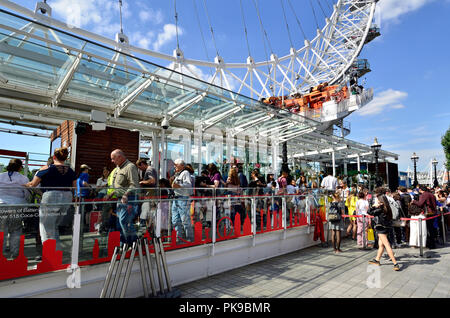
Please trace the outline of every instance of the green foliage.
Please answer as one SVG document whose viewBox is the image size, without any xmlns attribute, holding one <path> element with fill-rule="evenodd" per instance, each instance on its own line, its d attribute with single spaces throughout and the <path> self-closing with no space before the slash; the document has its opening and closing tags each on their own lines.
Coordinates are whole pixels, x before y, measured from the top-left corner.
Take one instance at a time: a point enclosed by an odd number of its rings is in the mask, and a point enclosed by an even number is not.
<svg viewBox="0 0 450 318">
<path fill-rule="evenodd" d="M 442 144 L 446 159 L 446 166 L 449 171 L 450 169 L 450 128 L 449 128 L 444 135 L 441 140 L 441 144 Z"/>
</svg>

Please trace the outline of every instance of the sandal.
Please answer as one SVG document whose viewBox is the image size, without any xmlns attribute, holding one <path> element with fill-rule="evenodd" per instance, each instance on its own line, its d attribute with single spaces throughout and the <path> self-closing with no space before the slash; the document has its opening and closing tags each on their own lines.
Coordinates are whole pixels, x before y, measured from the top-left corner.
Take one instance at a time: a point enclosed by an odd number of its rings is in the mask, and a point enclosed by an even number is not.
<svg viewBox="0 0 450 318">
<path fill-rule="evenodd" d="M 399 264 L 397 263 L 395 264 L 394 265 L 394 269 L 393 267 L 394 271 L 399 271 L 400 269 Z"/>
<path fill-rule="evenodd" d="M 376 265 L 380 266 L 380 262 L 378 261 L 374 258 L 375 259 L 370 260 L 369 263 L 370 264 Z"/>
</svg>

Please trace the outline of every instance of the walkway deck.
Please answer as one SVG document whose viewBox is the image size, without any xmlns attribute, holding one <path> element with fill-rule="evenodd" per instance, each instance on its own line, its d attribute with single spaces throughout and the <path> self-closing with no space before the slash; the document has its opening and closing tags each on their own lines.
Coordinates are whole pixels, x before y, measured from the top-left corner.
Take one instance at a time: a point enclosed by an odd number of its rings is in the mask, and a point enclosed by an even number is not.
<svg viewBox="0 0 450 318">
<path fill-rule="evenodd" d="M 180 290 L 183 298 L 379 298 L 450 298 L 450 245 L 447 240 L 446 246 L 431 250 L 424 248 L 424 257 L 420 258 L 420 250 L 408 247 L 394 249 L 395 254 L 401 267 L 401 271 L 395 273 L 391 262 L 386 258 L 382 258 L 381 266 L 369 265 L 367 261 L 376 256 L 376 250 L 361 250 L 356 247 L 356 242 L 345 238 L 341 247 L 343 252 L 339 254 L 334 254 L 332 248 L 326 248 L 317 246 L 253 264 L 240 268 L 176 287 Z"/>
</svg>

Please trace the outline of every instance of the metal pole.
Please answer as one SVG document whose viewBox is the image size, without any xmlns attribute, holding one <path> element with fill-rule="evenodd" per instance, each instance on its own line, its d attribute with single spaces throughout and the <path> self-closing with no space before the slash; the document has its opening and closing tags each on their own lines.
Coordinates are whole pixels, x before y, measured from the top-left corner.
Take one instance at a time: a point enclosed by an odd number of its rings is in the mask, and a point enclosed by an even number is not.
<svg viewBox="0 0 450 318">
<path fill-rule="evenodd" d="M 251 208 L 252 226 L 253 242 L 252 242 L 254 247 L 256 243 L 255 239 L 256 233 L 256 221 L 257 223 L 256 216 L 256 204 L 254 196 L 252 199 L 251 197 Z"/>
<path fill-rule="evenodd" d="M 144 244 L 146 255 L 147 264 L 150 278 L 150 283 L 152 290 L 153 296 L 157 296 L 157 293 L 155 284 L 154 280 L 153 271 L 151 263 L 151 257 L 148 246 L 148 242 L 147 239 L 144 239 Z"/>
<path fill-rule="evenodd" d="M 165 288 L 164 290 L 164 285 L 161 268 L 160 258 L 158 244 L 155 238 L 153 238 L 153 243 L 155 251 L 155 255 L 157 268 L 157 272 L 159 281 L 160 289 L 161 294 L 164 294 Z"/>
<path fill-rule="evenodd" d="M 217 230 L 217 223 L 216 225 L 217 219 L 216 215 L 217 211 L 217 207 L 216 192 L 216 188 L 213 188 L 214 193 L 213 194 L 214 199 L 213 203 L 212 212 L 212 255 L 216 254 L 215 253 L 216 234 Z"/>
<path fill-rule="evenodd" d="M 118 247 L 116 246 L 114 250 L 110 265 L 106 276 L 104 285 L 100 295 L 100 298 L 105 298 L 109 285 L 111 277 L 115 267 L 117 255 L 118 255 Z"/>
<path fill-rule="evenodd" d="M 445 221 L 444 214 L 442 211 L 441 215 L 442 231 L 443 243 L 445 246 L 446 242 L 446 236 Z"/>
<path fill-rule="evenodd" d="M 148 298 L 148 288 L 145 275 L 145 271 L 143 259 L 143 253 L 142 242 L 142 238 L 140 239 L 138 239 L 137 244 L 139 255 L 139 261 L 141 276 L 143 287 L 144 293 L 144 297 L 147 298 Z"/>
<path fill-rule="evenodd" d="M 367 248 L 366 239 L 366 219 L 364 214 L 362 215 L 363 227 L 362 235 L 363 237 L 363 248 L 365 249 Z"/>
<path fill-rule="evenodd" d="M 419 215 L 419 239 L 420 253 L 420 257 L 423 257 L 423 245 L 422 234 L 423 236 L 422 229 L 422 219 Z"/>
<path fill-rule="evenodd" d="M 167 262 L 166 260 L 165 253 L 161 238 L 159 237 L 157 238 L 159 245 L 159 247 L 161 255 L 162 263 L 166 280 L 166 281 L 168 292 L 171 292 L 172 290 L 170 282 L 170 278 L 167 266 Z"/>
<path fill-rule="evenodd" d="M 122 288 L 120 295 L 120 298 L 124 298 L 128 283 L 132 268 L 136 251 L 138 242 L 137 244 L 136 240 L 133 244 L 132 249 L 132 251 L 130 257 L 128 261 L 125 275 Z"/>
<path fill-rule="evenodd" d="M 123 264 L 128 246 L 129 245 L 125 244 L 124 243 L 121 256 L 118 267 L 113 283 L 113 287 L 111 291 L 110 297 L 114 297 L 115 295 L 122 270 Z"/>
</svg>

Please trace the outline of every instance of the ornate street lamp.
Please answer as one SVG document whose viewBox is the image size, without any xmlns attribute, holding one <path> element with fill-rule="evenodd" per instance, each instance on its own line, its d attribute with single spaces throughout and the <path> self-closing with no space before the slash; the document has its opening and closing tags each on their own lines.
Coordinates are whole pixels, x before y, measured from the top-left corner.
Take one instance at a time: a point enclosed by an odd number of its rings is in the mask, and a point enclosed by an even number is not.
<svg viewBox="0 0 450 318">
<path fill-rule="evenodd" d="M 416 188 L 418 184 L 417 177 L 417 162 L 419 158 L 416 154 L 415 152 L 414 152 L 411 158 L 412 162 L 413 160 L 414 166 L 414 178 L 413 187 Z"/>
<path fill-rule="evenodd" d="M 434 158 L 432 162 L 432 164 L 434 168 L 434 186 L 435 188 L 439 186 L 439 183 L 437 179 L 437 169 L 438 161 Z"/>
<path fill-rule="evenodd" d="M 377 138 L 376 139 L 375 137 L 374 142 L 371 146 L 372 150 L 374 151 L 375 161 L 375 171 L 376 181 L 375 183 L 376 187 L 380 186 L 379 179 L 379 172 L 378 165 L 379 151 L 382 145 L 378 143 Z"/>
</svg>

